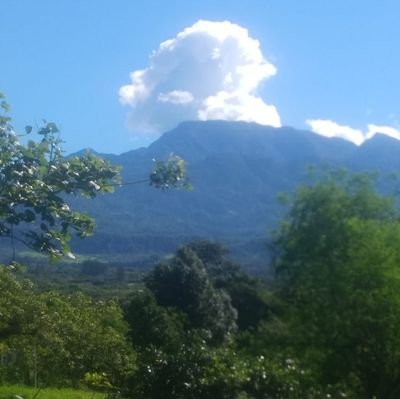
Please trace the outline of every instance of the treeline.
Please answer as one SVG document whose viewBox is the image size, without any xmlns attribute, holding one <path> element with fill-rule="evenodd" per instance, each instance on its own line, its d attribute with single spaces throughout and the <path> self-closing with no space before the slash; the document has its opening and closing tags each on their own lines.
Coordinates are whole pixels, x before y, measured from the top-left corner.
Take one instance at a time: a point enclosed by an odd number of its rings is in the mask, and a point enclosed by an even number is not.
<svg viewBox="0 0 400 399">
<path fill-rule="evenodd" d="M 15 382 L 36 385 L 88 386 L 108 392 L 110 397 L 152 399 L 157 398 L 192 399 L 341 398 L 396 399 L 400 393 L 400 217 L 395 197 L 378 194 L 373 178 L 365 175 L 349 175 L 340 171 L 326 174 L 314 184 L 301 187 L 287 202 L 287 215 L 273 237 L 271 248 L 274 279 L 267 282 L 249 275 L 238 266 L 229 261 L 223 248 L 212 242 L 196 242 L 180 248 L 172 259 L 154 267 L 122 302 L 93 300 L 81 293 L 62 295 L 56 292 L 35 292 L 33 285 L 3 266 L 0 273 L 0 325 L 1 383 Z"/>
</svg>

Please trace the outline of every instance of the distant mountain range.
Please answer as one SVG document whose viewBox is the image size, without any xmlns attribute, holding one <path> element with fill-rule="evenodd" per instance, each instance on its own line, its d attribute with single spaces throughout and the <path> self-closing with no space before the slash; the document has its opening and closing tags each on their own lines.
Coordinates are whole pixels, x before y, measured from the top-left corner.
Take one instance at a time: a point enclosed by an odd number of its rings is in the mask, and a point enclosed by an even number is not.
<svg viewBox="0 0 400 399">
<path fill-rule="evenodd" d="M 73 245 L 77 252 L 93 253 L 149 262 L 160 255 L 174 251 L 178 245 L 191 240 L 205 238 L 220 241 L 229 247 L 235 257 L 248 264 L 262 263 L 267 257 L 266 242 L 270 231 L 277 223 L 283 211 L 277 200 L 277 194 L 291 191 L 306 179 L 307 166 L 345 166 L 352 170 L 376 170 L 384 172 L 400 171 L 400 142 L 387 136 L 378 134 L 359 147 L 347 141 L 336 138 L 326 138 L 308 131 L 298 130 L 289 127 L 275 128 L 242 122 L 209 121 L 205 122 L 186 122 L 166 133 L 150 146 L 118 155 L 100 154 L 123 168 L 123 181 L 130 182 L 145 178 L 153 167 L 154 159 L 166 159 L 171 152 L 186 159 L 190 180 L 194 187 L 192 191 L 160 191 L 146 185 L 127 185 L 116 189 L 114 194 L 101 196 L 93 201 L 79 201 L 79 207 L 86 210 L 97 219 L 97 231 L 93 237 L 83 241 L 75 241 Z"/>
</svg>

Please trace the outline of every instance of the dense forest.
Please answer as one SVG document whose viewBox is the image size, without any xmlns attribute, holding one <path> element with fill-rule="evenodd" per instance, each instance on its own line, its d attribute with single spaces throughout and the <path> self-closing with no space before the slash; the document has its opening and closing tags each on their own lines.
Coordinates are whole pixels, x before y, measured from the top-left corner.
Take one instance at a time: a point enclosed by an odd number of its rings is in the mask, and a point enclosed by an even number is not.
<svg viewBox="0 0 400 399">
<path fill-rule="evenodd" d="M 21 261 L 18 250 L 20 244 L 57 262 L 64 258 L 75 258 L 69 244 L 73 236 L 84 238 L 94 232 L 94 222 L 89 215 L 73 210 L 68 200 L 70 196 L 83 195 L 92 198 L 101 193 L 111 193 L 119 183 L 119 170 L 108 162 L 91 154 L 64 158 L 57 125 L 46 122 L 38 131 L 39 141 L 29 140 L 32 128 L 26 127 L 26 141 L 17 135 L 7 114 L 7 104 L 3 98 L 0 125 L 0 236 L 11 244 L 11 259 L 0 267 L 0 385 L 20 384 L 35 387 L 37 396 L 44 387 L 82 388 L 107 398 L 176 399 L 356 398 L 394 399 L 400 397 L 400 217 L 394 180 L 392 195 L 385 182 L 385 195 L 376 189 L 383 186 L 374 175 L 349 173 L 338 169 L 315 174 L 313 182 L 302 186 L 282 200 L 287 211 L 269 241 L 269 275 L 252 275 L 231 260 L 223 246 L 214 241 L 195 241 L 178 248 L 173 256 L 154 265 L 151 270 L 127 275 L 123 265 L 110 266 L 97 261 L 86 260 L 80 267 L 78 282 L 46 279 L 46 266 L 37 273 L 42 258 L 37 258 L 35 268 Z M 186 187 L 184 161 L 176 156 L 156 164 L 148 180 L 156 190 Z"/>
</svg>

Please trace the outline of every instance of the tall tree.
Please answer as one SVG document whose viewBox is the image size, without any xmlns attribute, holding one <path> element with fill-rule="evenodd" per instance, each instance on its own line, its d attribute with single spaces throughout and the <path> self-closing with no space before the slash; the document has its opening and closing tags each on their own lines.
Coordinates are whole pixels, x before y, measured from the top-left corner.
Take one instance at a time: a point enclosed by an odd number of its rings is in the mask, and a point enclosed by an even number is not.
<svg viewBox="0 0 400 399">
<path fill-rule="evenodd" d="M 289 328 L 292 333 L 294 346 L 307 357 L 325 383 L 350 383 L 357 393 L 357 397 L 391 399 L 400 395 L 400 356 L 397 351 L 400 346 L 400 230 L 399 215 L 394 198 L 382 195 L 375 190 L 373 180 L 365 175 L 353 175 L 331 173 L 315 185 L 300 188 L 294 196 L 288 215 L 275 238 L 275 270 L 280 289 L 280 295 L 289 305 L 290 313 Z"/>
<path fill-rule="evenodd" d="M 148 276 L 146 282 L 147 287 L 152 291 L 159 305 L 174 308 L 184 313 L 187 317 L 192 328 L 203 329 L 209 332 L 211 340 L 218 342 L 222 340 L 236 328 L 236 310 L 232 307 L 230 297 L 225 291 L 214 287 L 203 263 L 198 257 L 195 252 L 188 247 L 182 247 L 170 263 L 158 265 Z"/>
<path fill-rule="evenodd" d="M 268 318 L 271 314 L 270 294 L 263 285 L 261 281 L 243 271 L 240 266 L 230 261 L 226 256 L 229 252 L 220 244 L 215 242 L 204 240 L 199 240 L 188 244 L 188 247 L 195 252 L 204 265 L 209 276 L 215 288 L 222 289 L 226 291 L 231 298 L 232 306 L 237 310 L 237 324 L 239 329 L 243 330 L 256 327 L 262 320 Z"/>
</svg>

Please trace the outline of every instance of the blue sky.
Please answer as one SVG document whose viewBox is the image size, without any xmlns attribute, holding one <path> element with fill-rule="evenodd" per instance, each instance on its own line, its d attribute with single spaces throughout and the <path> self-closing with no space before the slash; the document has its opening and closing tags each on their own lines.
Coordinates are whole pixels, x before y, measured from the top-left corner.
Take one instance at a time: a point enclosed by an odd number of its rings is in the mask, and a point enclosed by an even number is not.
<svg viewBox="0 0 400 399">
<path fill-rule="evenodd" d="M 359 144 L 378 130 L 400 138 L 400 54 L 398 50 L 400 2 L 393 0 L 370 1 L 352 0 L 325 1 L 321 0 L 228 1 L 82 0 L 2 0 L 0 87 L 10 102 L 15 126 L 20 130 L 24 125 L 39 123 L 42 117 L 60 124 L 68 153 L 89 146 L 101 152 L 120 153 L 148 143 L 156 137 L 158 131 L 171 126 L 188 115 L 200 118 L 251 119 L 265 123 L 269 111 L 272 125 L 278 116 L 281 124 L 302 128 L 311 128 L 320 134 L 342 136 Z M 188 64 L 187 51 L 209 49 L 221 30 L 226 29 L 233 46 L 223 46 L 209 59 L 237 59 L 239 42 L 252 47 L 254 38 L 259 41 L 259 50 L 253 48 L 251 63 L 258 72 L 246 76 L 260 76 L 250 83 L 244 75 L 226 90 L 226 72 L 224 85 L 211 66 L 205 62 Z M 196 25 L 198 29 L 176 39 L 177 34 L 199 21 L 230 21 L 230 25 Z M 121 87 L 133 86 L 136 91 L 143 86 L 147 97 L 125 96 L 125 106 L 121 102 Z M 146 71 L 134 85 L 129 77 L 133 71 Z M 176 38 L 170 48 L 159 50 L 160 42 Z M 240 31 L 235 37 L 235 26 L 248 29 L 247 37 Z M 200 89 L 209 87 L 211 91 L 198 95 Z M 257 62 L 258 50 L 264 59 Z M 214 36 L 206 30 L 216 28 Z M 168 62 L 168 74 L 163 73 Z M 177 77 L 177 71 L 184 71 Z"/>
</svg>

